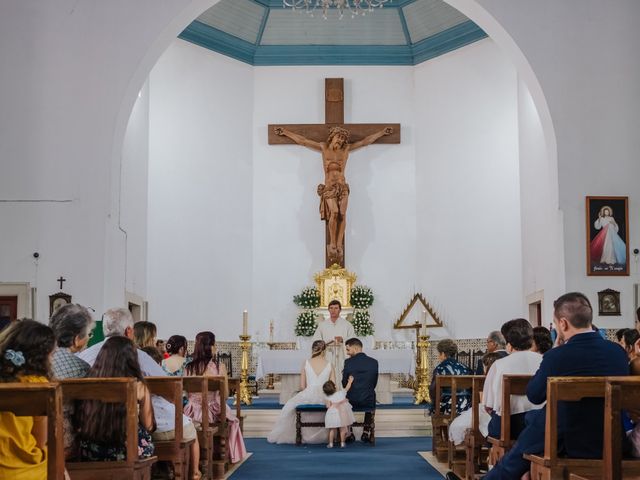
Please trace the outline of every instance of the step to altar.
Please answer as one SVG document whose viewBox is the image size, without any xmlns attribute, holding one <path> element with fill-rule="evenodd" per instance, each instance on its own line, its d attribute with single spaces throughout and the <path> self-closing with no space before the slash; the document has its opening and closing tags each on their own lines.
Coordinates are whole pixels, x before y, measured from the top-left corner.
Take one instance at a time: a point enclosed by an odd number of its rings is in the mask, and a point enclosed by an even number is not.
<svg viewBox="0 0 640 480">
<path fill-rule="evenodd" d="M 390 389 L 393 399 L 406 399 L 409 397 L 413 397 L 414 392 L 413 389 L 408 388 L 400 387 L 398 381 L 391 381 Z M 258 395 L 260 399 L 266 399 L 268 400 L 273 399 L 276 401 L 278 400 L 280 393 L 280 382 L 274 382 L 274 389 L 262 389 L 258 391 Z"/>
<path fill-rule="evenodd" d="M 431 436 L 432 432 L 430 418 L 426 413 L 426 409 L 419 408 L 407 409 L 400 409 L 386 408 L 376 410 L 376 437 L 408 437 Z M 242 414 L 244 418 L 244 436 L 248 438 L 265 438 L 272 429 L 280 414 L 280 409 L 243 409 Z M 360 433 L 356 429 L 356 434 Z"/>
</svg>

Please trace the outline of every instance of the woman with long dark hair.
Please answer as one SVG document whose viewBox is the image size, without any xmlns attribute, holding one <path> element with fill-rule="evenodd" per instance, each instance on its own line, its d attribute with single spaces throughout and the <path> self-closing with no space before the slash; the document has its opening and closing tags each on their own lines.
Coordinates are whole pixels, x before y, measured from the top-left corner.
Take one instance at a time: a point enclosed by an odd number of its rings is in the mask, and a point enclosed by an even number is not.
<svg viewBox="0 0 640 480">
<path fill-rule="evenodd" d="M 46 383 L 50 377 L 50 358 L 55 346 L 54 332 L 47 326 L 32 320 L 24 320 L 15 322 L 0 334 L 0 382 L 7 383 L 15 382 L 26 383 Z M 45 480 L 47 476 L 47 456 L 46 451 L 47 429 L 47 417 L 37 417 L 17 416 L 9 412 L 0 412 L 0 478 L 19 480 Z"/>
<path fill-rule="evenodd" d="M 215 336 L 211 331 L 197 333 L 192 361 L 186 365 L 185 372 L 186 376 L 227 376 L 226 367 L 222 364 L 218 364 Z M 226 417 L 229 430 L 227 453 L 232 464 L 242 460 L 246 455 L 246 450 L 240 428 L 239 420 L 231 409 L 226 408 Z M 202 399 L 199 393 L 189 394 L 189 402 L 183 412 L 197 422 L 202 422 Z M 209 418 L 214 422 L 220 415 L 220 395 L 209 395 L 208 406 Z"/>
<path fill-rule="evenodd" d="M 77 409 L 76 418 L 81 459 L 87 461 L 111 461 L 124 460 L 126 456 L 126 406 L 120 403 L 107 403 L 96 400 L 80 401 Z M 103 378 L 116 377 L 136 378 L 137 382 L 138 418 L 138 453 L 141 458 L 152 457 L 154 449 L 150 432 L 154 430 L 154 417 L 150 394 L 141 371 L 135 344 L 129 339 L 122 336 L 114 336 L 108 338 L 102 347 L 93 366 L 88 372 L 87 377 Z"/>
<path fill-rule="evenodd" d="M 187 341 L 185 337 L 181 335 L 172 335 L 167 341 L 165 345 L 166 352 L 170 355 L 162 361 L 161 366 L 166 373 L 171 376 L 184 376 L 185 371 L 185 367 L 188 361 L 186 357 L 187 347 Z"/>
</svg>

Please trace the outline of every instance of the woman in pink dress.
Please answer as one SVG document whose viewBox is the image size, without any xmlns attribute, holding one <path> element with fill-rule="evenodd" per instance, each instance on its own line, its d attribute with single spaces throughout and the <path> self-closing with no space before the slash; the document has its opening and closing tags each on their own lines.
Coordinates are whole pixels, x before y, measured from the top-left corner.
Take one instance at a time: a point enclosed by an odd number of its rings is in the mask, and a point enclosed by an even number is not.
<svg viewBox="0 0 640 480">
<path fill-rule="evenodd" d="M 228 376 L 224 364 L 219 365 L 216 359 L 215 335 L 211 332 L 206 331 L 197 333 L 192 361 L 185 367 L 185 376 Z M 229 433 L 227 447 L 227 452 L 231 463 L 236 463 L 242 460 L 246 455 L 246 450 L 238 419 L 231 408 L 226 408 L 226 416 Z M 185 414 L 197 422 L 202 422 L 202 399 L 200 393 L 189 394 L 189 402 L 184 409 Z M 220 398 L 217 393 L 209 396 L 208 407 L 209 420 L 216 421 L 220 416 Z"/>
</svg>

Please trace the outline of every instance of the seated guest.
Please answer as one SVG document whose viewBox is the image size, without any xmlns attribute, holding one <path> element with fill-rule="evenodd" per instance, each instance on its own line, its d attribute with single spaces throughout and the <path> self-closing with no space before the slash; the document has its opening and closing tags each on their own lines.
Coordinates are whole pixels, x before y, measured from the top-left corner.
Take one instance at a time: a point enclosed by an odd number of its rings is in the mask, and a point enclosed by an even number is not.
<svg viewBox="0 0 640 480">
<path fill-rule="evenodd" d="M 190 376 L 227 376 L 225 364 L 217 364 L 217 351 L 215 343 L 215 336 L 212 332 L 206 331 L 197 334 L 194 349 L 192 362 L 186 366 L 185 375 Z M 228 433 L 227 452 L 232 464 L 242 460 L 246 455 L 246 451 L 239 421 L 232 409 L 226 408 L 226 415 Z M 202 395 L 197 393 L 190 393 L 189 402 L 185 408 L 185 413 L 196 422 L 202 422 Z M 215 422 L 220 416 L 220 395 L 209 395 L 207 408 L 210 421 Z"/>
<path fill-rule="evenodd" d="M 347 398 L 353 408 L 367 410 L 365 414 L 363 432 L 361 439 L 364 443 L 370 441 L 372 422 L 372 413 L 375 409 L 376 405 L 376 400 L 375 389 L 377 385 L 378 377 L 378 361 L 364 354 L 362 342 L 356 338 L 350 338 L 345 342 L 346 352 L 349 357 L 345 360 L 342 378 L 342 385 L 345 389 L 349 382 L 349 378 L 353 377 L 353 384 L 347 392 Z M 351 432 L 348 437 L 350 441 L 355 439 Z"/>
<path fill-rule="evenodd" d="M 487 348 L 486 353 L 492 353 L 497 352 L 500 356 L 500 358 L 504 357 L 508 355 L 508 353 L 505 348 L 506 343 L 504 337 L 500 331 L 493 331 L 488 334 L 486 341 Z M 479 359 L 476 366 L 475 371 L 475 375 L 484 375 L 484 368 L 483 364 L 482 359 Z"/>
<path fill-rule="evenodd" d="M 624 333 L 629 329 L 625 328 L 618 329 L 615 334 L 616 338 L 615 344 L 616 343 L 624 347 L 623 342 L 623 337 Z"/>
<path fill-rule="evenodd" d="M 500 438 L 501 427 L 503 375 L 513 374 L 533 375 L 538 369 L 543 357 L 539 354 L 530 350 L 533 343 L 533 328 L 527 320 L 521 318 L 507 321 L 502 327 L 501 331 L 507 343 L 506 347 L 509 355 L 496 361 L 488 372 L 485 381 L 483 393 L 483 398 L 486 410 L 492 416 L 488 427 L 489 435 L 494 438 Z M 525 426 L 524 420 L 525 412 L 542 407 L 542 405 L 535 405 L 528 401 L 524 395 L 513 395 L 510 402 L 511 422 L 511 433 L 512 439 L 516 438 Z"/>
<path fill-rule="evenodd" d="M 92 365 L 104 344 L 110 337 L 126 337 L 133 341 L 133 330 L 134 322 L 130 311 L 125 308 L 114 308 L 106 311 L 103 316 L 103 331 L 106 339 L 77 354 L 82 359 Z M 156 428 L 153 434 L 153 440 L 158 441 L 171 440 L 175 438 L 175 406 L 159 395 L 151 395 L 156 424 Z M 136 349 L 139 366 L 144 376 L 166 376 L 164 370 L 147 354 L 140 349 Z M 193 424 L 187 416 L 183 415 L 183 439 L 188 440 L 195 440 L 190 450 L 194 465 L 198 466 L 199 452 L 199 444 L 197 438 L 197 433 Z M 198 471 L 196 477 L 200 476 Z"/>
<path fill-rule="evenodd" d="M 146 346 L 146 347 L 141 348 L 141 350 L 151 357 L 158 365 L 162 365 L 161 364 L 163 360 L 163 357 L 159 350 L 155 347 L 150 346 Z"/>
<path fill-rule="evenodd" d="M 439 364 L 435 367 L 432 378 L 429 391 L 432 400 L 435 398 L 436 384 L 436 377 L 439 375 L 471 375 L 472 373 L 468 367 L 460 363 L 455 359 L 458 349 L 456 343 L 450 339 L 445 339 L 438 342 L 437 347 Z M 450 389 L 442 389 L 439 410 L 446 415 L 451 413 L 452 407 L 451 403 L 452 399 Z M 459 392 L 457 396 L 457 401 L 456 410 L 458 414 L 470 407 L 470 397 L 468 393 L 464 392 Z M 436 409 L 432 404 L 431 409 L 431 413 L 435 413 Z"/>
<path fill-rule="evenodd" d="M 57 345 L 52 358 L 52 374 L 55 379 L 74 378 L 85 377 L 91 365 L 74 354 L 84 350 L 90 338 L 94 323 L 90 313 L 85 307 L 77 304 L 67 304 L 57 309 L 50 320 L 50 326 L 54 331 Z"/>
<path fill-rule="evenodd" d="M 134 324 L 133 329 L 133 337 L 134 342 L 138 348 L 142 349 L 145 347 L 156 347 L 157 328 L 155 324 L 151 322 L 145 321 L 139 321 Z"/>
<path fill-rule="evenodd" d="M 166 350 L 165 341 L 159 338 L 156 342 L 156 347 L 159 351 L 163 358 L 167 358 L 170 356 L 169 355 Z"/>
<path fill-rule="evenodd" d="M 0 412 L 0 478 L 22 480 L 45 480 L 47 476 L 47 417 L 16 416 L 9 412 Z M 18 322 L 14 322 L 0 334 L 0 382 L 47 383 L 50 369 L 50 356 L 55 346 L 54 332 L 47 326 L 32 320 L 24 320 Z"/>
<path fill-rule="evenodd" d="M 456 445 L 460 445 L 464 442 L 466 431 L 472 427 L 472 410 L 468 409 L 463 412 L 453 420 L 449 426 L 448 431 L 449 440 Z M 491 417 L 485 410 L 482 395 L 480 391 L 479 418 L 479 429 L 482 436 L 487 438 L 488 432 L 488 427 Z M 481 360 L 483 364 L 485 375 L 495 361 L 504 357 L 496 352 L 484 354 Z"/>
<path fill-rule="evenodd" d="M 633 329 L 627 329 L 623 334 L 621 345 L 624 349 L 627 355 L 630 363 L 637 357 L 637 355 L 634 346 L 640 339 L 640 334 L 637 330 Z"/>
<path fill-rule="evenodd" d="M 50 326 L 54 331 L 57 345 L 52 358 L 52 375 L 55 379 L 76 378 L 85 377 L 90 367 L 88 363 L 76 356 L 75 353 L 83 350 L 91 337 L 91 332 L 94 326 L 94 322 L 87 308 L 77 304 L 67 304 L 57 309 L 50 320 Z M 63 423 L 65 458 L 73 457 L 75 440 L 71 420 L 74 413 L 73 402 L 65 402 L 63 406 Z"/>
<path fill-rule="evenodd" d="M 164 371 L 171 376 L 184 376 L 184 369 L 189 360 L 186 358 L 187 346 L 187 341 L 185 337 L 180 335 L 172 335 L 166 343 L 165 347 L 169 357 L 164 359 L 161 364 Z"/>
<path fill-rule="evenodd" d="M 86 461 L 120 461 L 126 459 L 126 406 L 120 403 L 107 403 L 96 400 L 82 400 L 77 405 L 76 423 L 80 448 L 80 459 Z M 150 433 L 154 428 L 154 416 L 150 393 L 145 383 L 138 361 L 135 345 L 129 339 L 119 336 L 113 336 L 107 339 L 87 376 L 95 378 L 124 377 L 135 378 L 137 382 L 138 420 L 138 454 L 141 459 L 153 456 L 154 448 Z"/>
<path fill-rule="evenodd" d="M 537 326 L 533 328 L 533 342 L 532 351 L 536 352 L 542 355 L 552 348 L 553 342 L 550 331 L 546 327 L 542 326 Z"/>
<path fill-rule="evenodd" d="M 554 324 L 563 345 L 552 349 L 545 354 L 539 368 L 527 388 L 527 397 L 531 403 L 540 404 L 546 400 L 548 377 L 577 376 L 616 376 L 627 375 L 627 358 L 623 350 L 612 342 L 605 340 L 591 328 L 593 311 L 588 298 L 579 292 L 564 294 L 554 302 Z M 591 398 L 575 402 L 566 402 L 558 406 L 558 436 L 561 440 L 558 449 L 570 458 L 601 458 L 603 449 L 603 429 L 604 403 L 602 399 Z M 530 469 L 530 462 L 523 458 L 523 453 L 538 454 L 544 452 L 546 408 L 527 412 L 525 428 L 512 448 L 483 479 L 487 480 L 502 479 L 518 479 Z M 450 480 L 458 479 L 457 475 L 450 472 L 446 478 Z"/>
</svg>

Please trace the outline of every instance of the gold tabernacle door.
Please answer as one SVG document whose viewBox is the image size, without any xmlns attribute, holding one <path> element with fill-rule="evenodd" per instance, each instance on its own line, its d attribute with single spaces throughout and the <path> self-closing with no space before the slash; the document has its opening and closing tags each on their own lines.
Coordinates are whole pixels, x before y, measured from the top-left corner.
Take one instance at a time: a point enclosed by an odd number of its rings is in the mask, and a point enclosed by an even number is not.
<svg viewBox="0 0 640 480">
<path fill-rule="evenodd" d="M 350 298 L 352 288 L 356 280 L 356 275 L 348 271 L 337 264 L 333 264 L 332 266 L 318 273 L 314 276 L 320 296 L 320 307 L 327 307 L 329 302 L 335 299 L 340 301 L 343 308 L 351 307 Z"/>
</svg>

